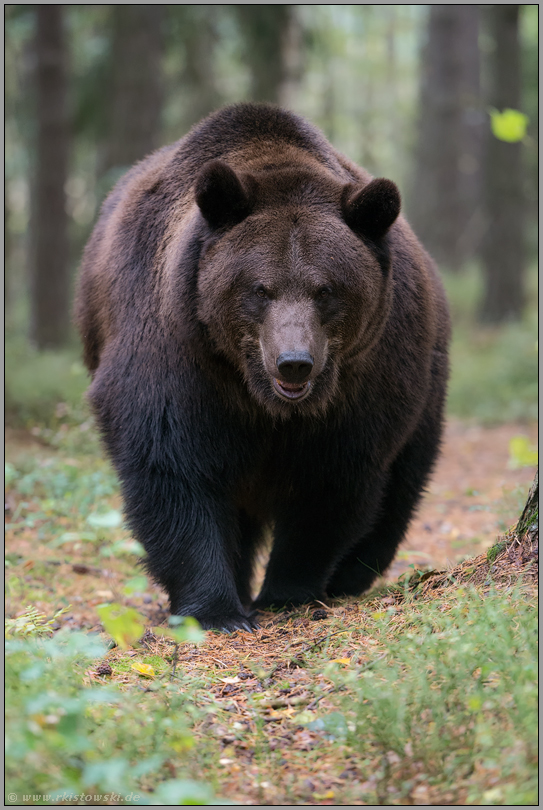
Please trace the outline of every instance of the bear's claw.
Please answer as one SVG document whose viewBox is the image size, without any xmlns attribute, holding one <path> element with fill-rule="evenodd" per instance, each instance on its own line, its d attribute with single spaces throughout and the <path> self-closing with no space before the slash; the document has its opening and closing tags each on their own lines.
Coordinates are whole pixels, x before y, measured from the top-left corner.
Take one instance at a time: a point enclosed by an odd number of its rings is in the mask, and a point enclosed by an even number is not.
<svg viewBox="0 0 543 810">
<path fill-rule="evenodd" d="M 253 617 L 241 616 L 223 617 L 203 617 L 198 619 L 201 625 L 204 630 L 217 630 L 224 633 L 232 633 L 238 630 L 241 630 L 252 633 L 259 626 Z"/>
</svg>

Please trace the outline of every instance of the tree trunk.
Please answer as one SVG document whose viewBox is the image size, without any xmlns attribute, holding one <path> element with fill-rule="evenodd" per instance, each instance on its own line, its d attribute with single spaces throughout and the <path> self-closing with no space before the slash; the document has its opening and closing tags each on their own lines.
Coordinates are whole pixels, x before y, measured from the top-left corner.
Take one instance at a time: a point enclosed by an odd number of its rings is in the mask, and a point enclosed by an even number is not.
<svg viewBox="0 0 543 810">
<path fill-rule="evenodd" d="M 538 490 L 538 471 L 537 471 L 533 482 L 529 492 L 526 504 L 515 529 L 515 533 L 521 540 L 531 532 L 538 531 L 538 499 L 539 495 Z"/>
<path fill-rule="evenodd" d="M 292 104 L 294 88 L 299 80 L 301 72 L 301 31 L 295 7 L 290 5 L 247 5 L 235 4 L 235 8 L 244 39 L 245 57 L 251 70 L 251 83 L 250 96 L 253 101 L 264 101 L 286 105 Z"/>
<path fill-rule="evenodd" d="M 303 34 L 301 22 L 294 6 L 286 6 L 289 12 L 282 32 L 281 45 L 282 76 L 278 90 L 278 104 L 284 107 L 294 109 L 297 91 L 304 71 Z"/>
<path fill-rule="evenodd" d="M 482 117 L 479 107 L 479 51 L 478 46 L 479 10 L 477 5 L 430 5 L 426 42 L 422 55 L 421 83 L 419 107 L 419 128 L 414 185 L 408 207 L 408 214 L 417 233 L 438 262 L 453 270 L 458 269 L 475 248 L 480 229 L 480 174 Z"/>
<path fill-rule="evenodd" d="M 526 504 L 512 535 L 507 542 L 507 557 L 509 562 L 521 571 L 525 581 L 538 580 L 539 527 L 538 500 L 538 471 L 537 471 L 528 495 Z"/>
<path fill-rule="evenodd" d="M 485 284 L 484 295 L 479 315 L 482 323 L 497 324 L 521 318 L 524 302 L 524 239 L 523 228 L 522 143 L 506 143 L 493 136 L 488 125 L 483 185 L 487 228 L 481 251 Z M 493 5 L 485 7 L 489 29 L 494 41 L 494 48 L 489 59 L 490 66 L 488 105 L 500 111 L 506 108 L 521 110 L 521 59 L 519 35 L 519 5 Z"/>
<path fill-rule="evenodd" d="M 33 218 L 33 252 L 31 264 L 31 339 L 39 349 L 61 347 L 68 339 L 70 318 L 69 311 L 70 289 L 68 225 L 64 187 L 67 179 L 69 152 L 69 131 L 67 115 L 67 58 L 63 26 L 63 5 L 38 5 L 36 9 L 37 23 L 35 42 L 36 56 L 37 123 L 37 161 Z"/>
<path fill-rule="evenodd" d="M 158 145 L 163 95 L 161 59 L 162 55 L 162 31 L 163 5 L 113 5 L 112 74 L 109 101 L 109 133 L 106 144 L 103 171 L 114 169 L 121 171 L 144 157 Z"/>
<path fill-rule="evenodd" d="M 221 105 L 221 96 L 217 86 L 215 57 L 216 45 L 219 39 L 217 15 L 219 7 L 212 5 L 172 5 L 167 7 L 169 24 L 168 33 L 172 48 L 176 50 L 183 49 L 184 63 L 180 82 L 177 76 L 174 95 L 183 99 L 183 124 L 186 130 Z"/>
</svg>

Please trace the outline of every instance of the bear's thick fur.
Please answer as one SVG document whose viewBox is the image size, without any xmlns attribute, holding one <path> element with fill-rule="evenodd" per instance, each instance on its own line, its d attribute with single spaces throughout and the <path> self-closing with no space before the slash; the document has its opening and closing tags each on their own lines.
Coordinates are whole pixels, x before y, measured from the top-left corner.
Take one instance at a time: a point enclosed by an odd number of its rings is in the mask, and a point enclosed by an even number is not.
<svg viewBox="0 0 543 810">
<path fill-rule="evenodd" d="M 376 179 L 338 153 L 312 125 L 290 112 L 265 105 L 240 104 L 212 114 L 178 142 L 155 153 L 131 169 L 110 194 L 85 251 L 76 302 L 76 318 L 84 343 L 84 358 L 93 378 L 89 394 L 98 424 L 121 481 L 128 524 L 147 550 L 149 571 L 168 592 L 173 614 L 195 616 L 205 628 L 251 628 L 254 608 L 279 607 L 363 592 L 391 564 L 439 450 L 447 376 L 448 314 L 443 289 L 433 264 L 401 215 L 399 191 L 390 180 Z M 267 525 L 273 529 L 273 545 L 262 591 L 253 603 L 251 580 L 254 557 Z"/>
</svg>

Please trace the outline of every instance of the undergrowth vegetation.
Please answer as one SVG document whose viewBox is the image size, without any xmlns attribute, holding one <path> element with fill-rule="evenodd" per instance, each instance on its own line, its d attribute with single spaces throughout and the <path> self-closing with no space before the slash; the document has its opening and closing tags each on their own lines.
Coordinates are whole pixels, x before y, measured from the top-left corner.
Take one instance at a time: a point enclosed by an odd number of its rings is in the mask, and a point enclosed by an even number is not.
<svg viewBox="0 0 543 810">
<path fill-rule="evenodd" d="M 496 424 L 515 421 L 520 422 L 538 419 L 538 372 L 537 321 L 534 315 L 522 324 L 511 324 L 498 330 L 455 329 L 451 354 L 452 371 L 448 402 L 448 413 L 465 419 L 472 419 L 481 424 Z"/>
<path fill-rule="evenodd" d="M 393 600 L 390 589 L 372 595 L 360 614 L 345 604 L 335 607 L 318 626 L 310 617 L 269 618 L 254 639 L 243 632 L 220 642 L 229 652 L 217 653 L 217 634 L 213 660 L 201 652 L 200 668 L 192 669 L 200 651 L 192 642 L 174 646 L 169 638 L 152 637 L 159 654 L 149 655 L 145 640 L 126 651 L 108 651 L 97 635 L 60 631 L 51 639 L 13 639 L 8 642 L 6 663 L 7 747 L 7 788 L 18 795 L 48 795 L 50 804 L 72 795 L 109 796 L 125 804 L 225 804 L 214 793 L 240 804 L 436 804 L 529 805 L 537 802 L 537 613 L 534 601 L 519 589 L 504 593 L 452 588 L 438 600 L 421 601 L 397 590 Z M 275 645 L 273 667 L 260 652 L 265 641 Z M 300 651 L 299 633 L 308 641 Z"/>
<path fill-rule="evenodd" d="M 81 362 L 81 351 L 78 345 L 59 351 L 48 350 L 40 352 L 28 345 L 26 338 L 18 332 L 12 333 L 8 332 L 6 336 L 5 359 L 5 405 L 7 422 L 12 425 L 30 427 L 37 424 L 53 427 L 68 418 L 73 422 L 83 422 L 88 415 L 84 395 L 89 382 L 86 370 Z"/>
<path fill-rule="evenodd" d="M 151 691 L 148 698 L 135 689 L 133 694 L 103 685 L 91 687 L 84 684 L 85 666 L 106 653 L 107 646 L 95 635 L 61 630 L 53 638 L 43 641 L 14 639 L 7 642 L 6 690 L 7 720 L 7 788 L 19 797 L 18 803 L 43 804 L 188 804 L 209 804 L 212 800 L 212 790 L 190 779 L 166 779 L 163 766 L 172 754 L 182 761 L 184 751 L 191 748 L 193 741 L 189 729 L 199 714 L 183 691 L 166 683 L 159 695 Z M 146 793 L 150 784 L 153 795 Z M 25 795 L 34 800 L 24 802 Z"/>
</svg>

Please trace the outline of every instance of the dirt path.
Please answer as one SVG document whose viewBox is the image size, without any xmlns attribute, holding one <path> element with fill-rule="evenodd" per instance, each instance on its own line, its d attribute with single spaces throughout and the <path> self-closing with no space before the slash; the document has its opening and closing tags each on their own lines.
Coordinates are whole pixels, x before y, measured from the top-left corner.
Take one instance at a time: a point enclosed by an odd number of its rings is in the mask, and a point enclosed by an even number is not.
<svg viewBox="0 0 543 810">
<path fill-rule="evenodd" d="M 517 520 L 535 473 L 535 467 L 516 469 L 509 468 L 509 440 L 515 436 L 526 435 L 533 444 L 537 443 L 537 425 L 522 425 L 508 424 L 491 428 L 472 426 L 453 420 L 447 426 L 442 453 L 423 502 L 397 557 L 388 572 L 387 579 L 395 579 L 412 564 L 444 568 L 457 562 L 468 556 L 479 554 L 494 543 L 496 537 Z"/>
</svg>

